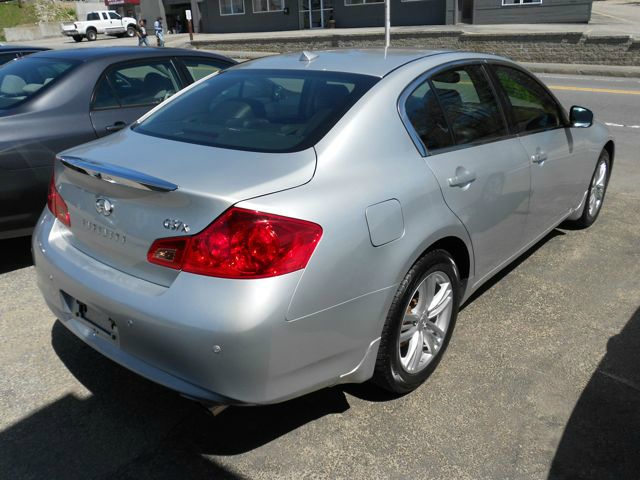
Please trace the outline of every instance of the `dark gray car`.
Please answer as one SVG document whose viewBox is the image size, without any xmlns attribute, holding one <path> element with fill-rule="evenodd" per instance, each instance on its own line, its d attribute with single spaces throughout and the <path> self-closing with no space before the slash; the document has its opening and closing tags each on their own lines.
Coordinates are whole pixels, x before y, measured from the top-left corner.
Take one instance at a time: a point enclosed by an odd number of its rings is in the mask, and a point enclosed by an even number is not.
<svg viewBox="0 0 640 480">
<path fill-rule="evenodd" d="M 50 179 L 53 161 L 57 152 L 104 136 L 121 129 L 182 88 L 205 76 L 236 63 L 229 58 L 209 53 L 190 50 L 125 47 L 48 51 L 21 58 L 0 68 L 0 239 L 21 236 L 30 234 L 46 201 L 47 185 Z"/>
</svg>

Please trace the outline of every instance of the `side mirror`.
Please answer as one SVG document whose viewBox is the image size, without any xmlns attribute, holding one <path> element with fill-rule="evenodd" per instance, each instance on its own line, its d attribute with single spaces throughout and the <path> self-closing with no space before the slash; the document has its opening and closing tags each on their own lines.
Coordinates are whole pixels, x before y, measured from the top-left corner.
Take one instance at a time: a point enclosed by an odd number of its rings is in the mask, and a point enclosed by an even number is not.
<svg viewBox="0 0 640 480">
<path fill-rule="evenodd" d="M 580 128 L 586 128 L 590 127 L 593 123 L 593 112 L 586 108 L 578 106 L 572 106 L 570 110 L 570 121 L 571 127 Z"/>
</svg>

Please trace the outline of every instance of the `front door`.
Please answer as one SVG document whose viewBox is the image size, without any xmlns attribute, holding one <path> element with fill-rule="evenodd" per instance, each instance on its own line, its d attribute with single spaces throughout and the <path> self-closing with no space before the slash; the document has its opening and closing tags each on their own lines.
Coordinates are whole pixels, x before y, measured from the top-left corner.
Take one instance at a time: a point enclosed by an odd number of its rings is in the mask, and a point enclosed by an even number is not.
<svg viewBox="0 0 640 480">
<path fill-rule="evenodd" d="M 304 29 L 325 28 L 332 17 L 333 11 L 333 0 L 300 0 L 300 28 Z"/>
<path fill-rule="evenodd" d="M 523 248 L 530 191 L 530 170 L 526 154 L 517 137 L 509 136 L 505 118 L 492 89 L 484 68 L 479 65 L 465 65 L 437 73 L 431 79 L 420 86 L 408 97 L 405 106 L 407 115 L 427 150 L 426 161 L 439 183 L 445 202 L 466 228 L 472 241 L 475 258 L 475 278 L 480 281 Z"/>
<path fill-rule="evenodd" d="M 577 179 L 573 166 L 579 145 L 574 145 L 570 129 L 564 127 L 564 120 L 560 106 L 546 88 L 526 72 L 503 65 L 494 65 L 493 69 L 510 105 L 512 121 L 519 134 L 520 141 L 527 152 L 531 166 L 532 190 L 531 196 L 530 215 L 527 224 L 527 238 L 533 240 L 559 223 L 568 214 L 571 207 L 575 207 L 580 201 L 584 188 Z"/>
</svg>

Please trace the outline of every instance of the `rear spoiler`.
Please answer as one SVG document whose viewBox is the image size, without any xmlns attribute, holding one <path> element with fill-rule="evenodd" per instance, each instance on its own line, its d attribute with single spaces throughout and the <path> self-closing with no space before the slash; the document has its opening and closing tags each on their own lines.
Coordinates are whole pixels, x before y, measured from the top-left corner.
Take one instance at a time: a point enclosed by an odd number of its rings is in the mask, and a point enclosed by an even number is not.
<svg viewBox="0 0 640 480">
<path fill-rule="evenodd" d="M 66 156 L 58 156 L 57 159 L 66 167 L 83 174 L 111 183 L 144 190 L 165 192 L 177 190 L 178 186 L 172 183 L 134 170 L 119 166 L 84 160 L 76 157 Z"/>
</svg>

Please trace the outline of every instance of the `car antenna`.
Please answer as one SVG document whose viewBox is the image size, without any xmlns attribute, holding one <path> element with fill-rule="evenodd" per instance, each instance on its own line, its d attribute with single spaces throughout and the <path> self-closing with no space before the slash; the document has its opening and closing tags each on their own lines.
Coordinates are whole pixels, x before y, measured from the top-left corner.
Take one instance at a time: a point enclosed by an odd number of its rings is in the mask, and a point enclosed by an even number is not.
<svg viewBox="0 0 640 480">
<path fill-rule="evenodd" d="M 303 61 L 310 62 L 314 60 L 318 57 L 318 54 L 313 53 L 308 51 L 303 51 L 299 59 L 299 61 Z"/>
</svg>

